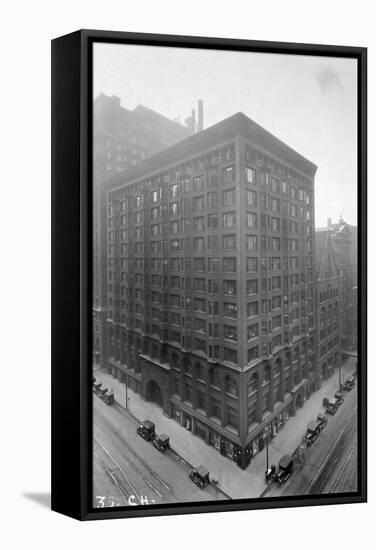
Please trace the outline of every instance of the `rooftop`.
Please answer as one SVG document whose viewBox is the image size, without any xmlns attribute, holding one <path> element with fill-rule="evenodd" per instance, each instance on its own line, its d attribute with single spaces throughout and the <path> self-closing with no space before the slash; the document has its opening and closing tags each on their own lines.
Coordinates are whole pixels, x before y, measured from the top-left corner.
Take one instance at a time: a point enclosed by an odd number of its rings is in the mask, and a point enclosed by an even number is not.
<svg viewBox="0 0 376 550">
<path fill-rule="evenodd" d="M 143 178 L 171 164 L 201 153 L 204 150 L 218 142 L 229 140 L 237 135 L 241 135 L 262 151 L 273 156 L 308 178 L 313 178 L 317 170 L 317 166 L 245 115 L 239 112 L 210 127 L 187 138 L 151 157 L 124 172 L 111 178 L 106 185 L 108 190 L 113 189 Z"/>
</svg>

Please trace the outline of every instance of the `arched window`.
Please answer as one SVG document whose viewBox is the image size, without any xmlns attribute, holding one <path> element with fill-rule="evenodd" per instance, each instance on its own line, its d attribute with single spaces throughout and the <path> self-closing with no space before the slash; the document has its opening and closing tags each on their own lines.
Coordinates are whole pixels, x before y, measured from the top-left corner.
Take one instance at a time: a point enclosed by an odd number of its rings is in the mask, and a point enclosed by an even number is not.
<svg viewBox="0 0 376 550">
<path fill-rule="evenodd" d="M 308 345 L 308 348 L 309 352 L 315 351 L 314 350 L 314 338 L 312 337 L 310 337 Z"/>
<path fill-rule="evenodd" d="M 307 351 L 307 346 L 306 342 L 303 342 L 302 347 L 302 355 L 305 355 Z"/>
<path fill-rule="evenodd" d="M 255 371 L 249 378 L 248 383 L 248 396 L 252 395 L 253 393 L 257 391 L 258 387 L 258 375 Z"/>
<path fill-rule="evenodd" d="M 238 396 L 238 386 L 237 382 L 231 375 L 227 375 L 225 378 L 225 391 L 233 396 Z"/>
<path fill-rule="evenodd" d="M 320 327 L 324 327 L 326 322 L 326 308 L 324 307 L 322 307 L 320 311 Z"/>
<path fill-rule="evenodd" d="M 294 362 L 297 361 L 299 361 L 299 349 L 297 346 L 294 350 Z"/>
<path fill-rule="evenodd" d="M 291 364 L 291 353 L 292 352 L 288 351 L 285 356 L 285 360 L 286 366 L 290 366 Z"/>
<path fill-rule="evenodd" d="M 263 375 L 262 382 L 264 384 L 270 383 L 271 379 L 271 370 L 270 365 L 266 365 L 263 371 Z"/>
</svg>

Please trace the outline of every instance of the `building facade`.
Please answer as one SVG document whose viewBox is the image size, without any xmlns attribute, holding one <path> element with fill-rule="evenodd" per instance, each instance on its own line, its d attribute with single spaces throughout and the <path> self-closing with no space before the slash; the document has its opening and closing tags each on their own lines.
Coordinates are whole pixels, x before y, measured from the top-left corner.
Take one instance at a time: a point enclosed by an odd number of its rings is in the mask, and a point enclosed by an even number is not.
<svg viewBox="0 0 376 550">
<path fill-rule="evenodd" d="M 357 227 L 346 223 L 342 218 L 336 223 L 332 223 L 331 219 L 328 220 L 327 228 L 318 229 L 318 232 L 325 231 L 330 233 L 332 246 L 335 256 L 336 265 L 341 273 L 340 304 L 341 333 L 340 336 L 343 351 L 351 351 L 356 352 L 358 323 L 357 322 L 358 311 L 357 306 L 357 295 L 358 291 L 357 280 Z"/>
<path fill-rule="evenodd" d="M 317 272 L 317 300 L 318 304 L 317 311 L 318 356 L 319 370 L 322 380 L 326 380 L 333 374 L 336 367 L 339 368 L 341 361 L 341 350 L 342 342 L 341 338 L 342 330 L 342 324 L 344 320 L 342 305 L 343 275 L 338 266 L 332 242 L 332 237 L 331 232 L 327 229 L 316 231 L 316 250 Z"/>
<path fill-rule="evenodd" d="M 194 112 L 188 121 L 190 126 L 184 126 L 161 115 L 152 110 L 140 105 L 132 111 L 121 106 L 120 98 L 116 96 L 109 97 L 101 93 L 94 101 L 93 110 L 94 119 L 93 130 L 93 264 L 94 268 L 93 279 L 93 360 L 94 366 L 104 366 L 107 355 L 106 350 L 107 288 L 107 263 L 106 200 L 104 183 L 110 178 L 130 168 L 147 158 L 183 139 L 191 135 L 195 130 Z"/>
<path fill-rule="evenodd" d="M 317 167 L 242 114 L 238 114 L 158 154 L 109 182 L 107 188 L 108 270 L 108 370 L 145 398 L 158 403 L 168 415 L 244 468 L 295 412 L 321 383 L 317 362 L 315 283 L 314 178 Z"/>
</svg>

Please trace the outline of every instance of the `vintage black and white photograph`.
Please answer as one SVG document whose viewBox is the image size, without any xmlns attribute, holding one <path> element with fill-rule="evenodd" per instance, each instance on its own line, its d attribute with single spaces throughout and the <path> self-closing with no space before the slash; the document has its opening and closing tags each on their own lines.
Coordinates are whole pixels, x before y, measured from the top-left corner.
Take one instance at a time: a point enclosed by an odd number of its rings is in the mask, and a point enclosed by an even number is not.
<svg viewBox="0 0 376 550">
<path fill-rule="evenodd" d="M 93 452 L 92 507 L 103 508 L 356 493 L 358 489 L 358 377 L 361 367 L 358 358 L 358 66 L 355 58 L 99 42 L 94 42 L 92 115 L 93 171 L 93 292 L 92 315 Z"/>
</svg>

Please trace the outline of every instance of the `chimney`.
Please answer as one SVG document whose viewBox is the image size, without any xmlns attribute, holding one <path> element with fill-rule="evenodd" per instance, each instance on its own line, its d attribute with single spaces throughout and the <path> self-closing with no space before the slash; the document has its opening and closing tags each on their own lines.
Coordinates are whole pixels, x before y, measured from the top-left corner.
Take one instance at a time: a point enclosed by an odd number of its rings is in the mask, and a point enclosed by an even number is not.
<svg viewBox="0 0 376 550">
<path fill-rule="evenodd" d="M 329 218 L 327 220 L 327 227 L 330 229 L 332 225 L 332 220 L 333 219 Z"/>
<path fill-rule="evenodd" d="M 195 109 L 192 109 L 192 115 L 191 113 L 192 120 L 192 124 L 191 129 L 192 127 L 192 133 L 195 133 L 196 129 L 196 114 Z"/>
<path fill-rule="evenodd" d="M 198 101 L 198 115 L 197 132 L 199 132 L 203 130 L 204 128 L 204 123 L 203 104 L 203 100 L 201 99 L 199 100 Z"/>
</svg>

